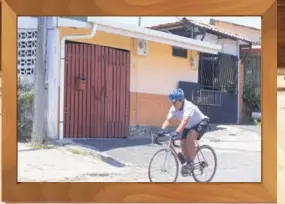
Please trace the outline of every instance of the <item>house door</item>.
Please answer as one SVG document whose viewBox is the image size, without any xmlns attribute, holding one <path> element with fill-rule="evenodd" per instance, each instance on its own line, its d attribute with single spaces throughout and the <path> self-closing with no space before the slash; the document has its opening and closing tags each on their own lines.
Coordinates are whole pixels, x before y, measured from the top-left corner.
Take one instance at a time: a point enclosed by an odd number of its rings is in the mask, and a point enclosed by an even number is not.
<svg viewBox="0 0 285 204">
<path fill-rule="evenodd" d="M 102 46 L 71 42 L 67 42 L 65 47 L 66 51 L 65 80 L 65 97 L 64 101 L 65 107 L 64 130 L 64 136 L 67 138 L 122 138 L 128 136 L 130 109 L 130 95 L 129 90 L 130 72 L 130 56 L 128 51 L 121 50 Z"/>
</svg>

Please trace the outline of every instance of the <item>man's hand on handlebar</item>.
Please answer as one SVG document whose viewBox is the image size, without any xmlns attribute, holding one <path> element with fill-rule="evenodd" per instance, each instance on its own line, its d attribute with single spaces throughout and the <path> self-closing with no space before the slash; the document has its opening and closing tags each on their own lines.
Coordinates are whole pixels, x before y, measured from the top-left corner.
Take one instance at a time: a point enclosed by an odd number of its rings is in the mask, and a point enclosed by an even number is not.
<svg viewBox="0 0 285 204">
<path fill-rule="evenodd" d="M 173 140 L 181 138 L 180 137 L 180 133 L 178 132 L 172 132 L 170 133 L 168 132 L 164 129 L 160 129 L 157 134 L 158 137 L 161 137 L 166 135 L 167 133 L 168 135 L 168 136 L 172 138 Z"/>
<path fill-rule="evenodd" d="M 157 134 L 157 136 L 164 136 L 166 134 L 166 130 L 164 129 L 160 129 Z"/>
<path fill-rule="evenodd" d="M 165 140 L 160 141 L 160 138 L 166 136 L 170 138 L 171 138 L 173 146 L 176 147 L 180 147 L 180 145 L 175 144 L 176 139 L 177 140 L 180 140 L 181 138 L 181 134 L 178 132 L 172 132 L 170 133 L 165 130 L 166 129 L 161 129 L 161 131 L 160 129 L 156 135 L 154 135 L 154 142 L 159 145 L 162 145 L 161 141 L 162 142 Z"/>
<path fill-rule="evenodd" d="M 180 133 L 178 132 L 172 132 L 169 134 L 170 136 L 173 140 L 181 138 L 180 137 Z"/>
</svg>

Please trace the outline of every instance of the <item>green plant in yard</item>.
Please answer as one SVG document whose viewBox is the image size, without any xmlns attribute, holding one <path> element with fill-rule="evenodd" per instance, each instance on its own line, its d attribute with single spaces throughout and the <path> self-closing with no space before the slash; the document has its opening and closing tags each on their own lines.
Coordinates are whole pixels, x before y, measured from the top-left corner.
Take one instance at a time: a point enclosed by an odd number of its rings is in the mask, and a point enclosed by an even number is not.
<svg viewBox="0 0 285 204">
<path fill-rule="evenodd" d="M 18 89 L 17 108 L 17 117 L 18 135 L 18 139 L 22 140 L 23 139 L 27 139 L 31 137 L 32 126 L 33 120 L 33 107 L 34 93 L 32 87 L 33 86 L 25 85 L 21 85 L 21 83 L 18 83 Z M 22 79 L 17 80 L 20 82 L 21 80 Z"/>
<path fill-rule="evenodd" d="M 34 95 L 33 91 L 29 90 L 19 90 L 18 99 L 18 104 L 25 107 L 26 108 L 30 107 L 31 105 L 32 107 Z"/>
<path fill-rule="evenodd" d="M 259 112 L 260 110 L 260 93 L 255 91 L 255 90 L 251 85 L 250 80 L 248 80 L 248 81 L 244 83 L 243 92 L 243 101 L 246 109 L 246 113 L 250 118 L 252 112 Z"/>
</svg>

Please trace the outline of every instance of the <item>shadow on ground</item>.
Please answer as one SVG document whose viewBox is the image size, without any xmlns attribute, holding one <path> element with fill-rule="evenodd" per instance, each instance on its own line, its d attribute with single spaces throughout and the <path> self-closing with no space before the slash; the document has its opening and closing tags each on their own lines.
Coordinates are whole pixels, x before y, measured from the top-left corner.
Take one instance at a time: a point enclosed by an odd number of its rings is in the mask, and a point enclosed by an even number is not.
<svg viewBox="0 0 285 204">
<path fill-rule="evenodd" d="M 87 148 L 97 151 L 101 152 L 105 152 L 119 148 L 142 146 L 151 145 L 152 141 L 151 137 L 139 137 L 119 138 L 111 138 L 113 139 L 108 138 L 100 139 L 102 138 L 92 139 L 73 139 L 72 141 L 77 145 Z M 220 127 L 216 125 L 211 125 L 210 130 L 209 128 L 208 132 L 212 132 L 221 130 L 225 130 L 227 128 Z"/>
<path fill-rule="evenodd" d="M 74 139 L 73 142 L 78 145 L 86 148 L 90 148 L 97 151 L 104 152 L 114 149 L 119 148 L 129 147 L 138 146 L 143 146 L 152 144 L 152 142 L 151 138 L 137 138 L 119 139 L 115 138 L 113 139 L 107 138 L 109 139 L 101 139 L 97 138 L 99 139 Z"/>
</svg>

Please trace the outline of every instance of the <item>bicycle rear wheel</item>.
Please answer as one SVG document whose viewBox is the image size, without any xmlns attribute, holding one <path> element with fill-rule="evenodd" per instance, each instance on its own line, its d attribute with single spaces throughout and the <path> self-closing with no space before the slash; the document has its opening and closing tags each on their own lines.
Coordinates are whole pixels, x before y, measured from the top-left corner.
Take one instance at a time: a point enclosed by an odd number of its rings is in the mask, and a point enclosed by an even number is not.
<svg viewBox="0 0 285 204">
<path fill-rule="evenodd" d="M 148 173 L 149 178 L 150 182 L 174 182 L 178 179 L 179 165 L 178 160 L 174 153 L 171 149 L 165 148 L 157 151 L 153 156 L 149 164 Z M 159 180 L 156 176 L 156 175 L 164 177 L 161 179 L 163 180 Z M 170 173 L 171 176 L 169 177 L 165 174 Z"/>
<path fill-rule="evenodd" d="M 211 146 L 207 145 L 201 145 L 196 151 L 196 153 L 194 163 L 195 168 L 192 172 L 193 177 L 196 182 L 209 182 L 214 178 L 217 168 L 217 156 L 214 150 Z M 209 176 L 207 177 L 203 179 L 203 176 Z"/>
</svg>

